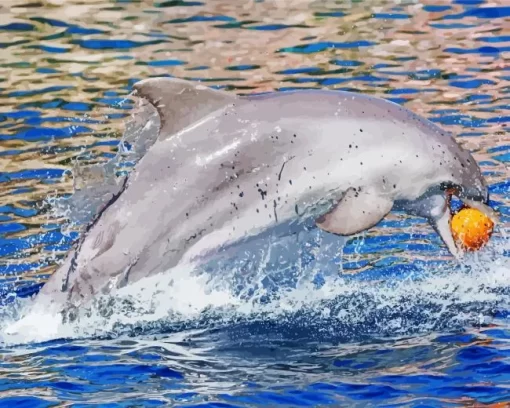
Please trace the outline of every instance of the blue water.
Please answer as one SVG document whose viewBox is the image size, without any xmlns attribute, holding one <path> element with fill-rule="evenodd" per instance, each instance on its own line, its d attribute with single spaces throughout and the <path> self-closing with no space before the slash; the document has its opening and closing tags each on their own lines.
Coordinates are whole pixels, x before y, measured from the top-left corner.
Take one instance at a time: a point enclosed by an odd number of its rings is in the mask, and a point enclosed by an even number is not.
<svg viewBox="0 0 510 408">
<path fill-rule="evenodd" d="M 377 406 L 394 407 L 510 406 L 510 271 L 508 231 L 510 213 L 509 52 L 510 8 L 503 2 L 465 1 L 337 3 L 259 1 L 248 3 L 221 1 L 107 1 L 90 3 L 66 2 L 61 5 L 16 2 L 4 10 L 0 26 L 0 267 L 0 339 L 0 407 L 86 406 L 125 407 L 166 406 L 223 407 Z M 80 233 L 59 204 L 94 206 L 77 193 L 73 196 L 73 167 L 116 160 L 119 151 L 130 147 L 128 142 L 119 143 L 134 103 L 127 98 L 136 80 L 164 74 L 204 82 L 209 86 L 241 93 L 280 91 L 314 87 L 366 92 L 403 104 L 454 133 L 475 154 L 490 185 L 491 203 L 499 212 L 502 220 L 489 246 L 460 266 L 453 264 L 441 242 L 422 220 L 395 213 L 367 234 L 348 241 L 341 258 L 331 252 L 336 244 L 310 234 L 299 260 L 280 273 L 263 269 L 247 279 L 245 270 L 217 265 L 216 274 L 199 277 L 184 269 L 173 284 L 163 277 L 131 288 L 113 302 L 99 303 L 78 322 L 64 324 L 41 314 L 21 337 L 7 337 L 3 330 L 44 283 Z M 117 170 L 130 171 L 130 157 Z"/>
</svg>

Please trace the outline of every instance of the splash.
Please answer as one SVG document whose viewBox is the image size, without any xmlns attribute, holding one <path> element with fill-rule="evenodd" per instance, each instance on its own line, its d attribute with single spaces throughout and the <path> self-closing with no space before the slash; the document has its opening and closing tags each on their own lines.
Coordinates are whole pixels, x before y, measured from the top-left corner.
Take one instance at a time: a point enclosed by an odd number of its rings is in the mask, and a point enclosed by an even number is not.
<svg viewBox="0 0 510 408">
<path fill-rule="evenodd" d="M 160 123 L 159 116 L 154 107 L 142 99 L 138 99 L 130 118 L 126 124 L 124 133 L 119 141 L 117 153 L 109 161 L 92 164 L 83 164 L 79 156 L 74 162 L 72 171 L 74 191 L 72 195 L 61 197 L 50 197 L 46 200 L 51 210 L 51 216 L 55 218 L 64 218 L 67 222 L 66 231 L 88 224 L 122 189 L 130 170 L 145 154 L 150 147 L 156 142 Z"/>
<path fill-rule="evenodd" d="M 446 262 L 441 268 L 422 267 L 418 273 L 405 274 L 399 279 L 363 279 L 361 275 L 344 275 L 331 263 L 331 242 L 324 243 L 318 231 L 311 231 L 306 243 L 299 242 L 302 248 L 307 248 L 296 261 L 276 269 L 271 261 L 287 253 L 280 250 L 284 242 L 269 242 L 264 250 L 261 244 L 258 260 L 251 259 L 249 266 L 231 263 L 226 276 L 220 272 L 228 270 L 217 265 L 201 268 L 191 265 L 182 265 L 164 273 L 143 279 L 96 301 L 88 308 L 80 309 L 74 320 L 63 320 L 61 315 L 51 310 L 39 310 L 19 320 L 19 313 L 4 317 L 1 324 L 2 342 L 9 344 L 45 341 L 60 338 L 116 337 L 122 335 L 151 334 L 179 331 L 188 328 L 211 330 L 220 328 L 233 336 L 248 336 L 263 330 L 265 336 L 279 336 L 346 342 L 378 337 L 399 336 L 485 324 L 491 321 L 498 312 L 508 310 L 510 303 L 510 261 L 502 255 L 508 248 L 508 240 L 502 240 L 500 244 L 474 255 L 463 265 L 455 268 Z M 303 261 L 313 252 L 318 255 L 311 261 Z"/>
</svg>

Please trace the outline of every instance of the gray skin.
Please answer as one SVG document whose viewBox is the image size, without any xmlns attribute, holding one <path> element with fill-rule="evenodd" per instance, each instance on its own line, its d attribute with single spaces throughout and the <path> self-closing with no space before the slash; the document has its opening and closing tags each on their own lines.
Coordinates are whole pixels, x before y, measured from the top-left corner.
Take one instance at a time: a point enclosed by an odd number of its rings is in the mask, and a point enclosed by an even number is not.
<svg viewBox="0 0 510 408">
<path fill-rule="evenodd" d="M 39 294 L 39 301 L 75 306 L 83 304 L 99 294 L 109 293 L 112 289 L 167 270 L 181 263 L 194 263 L 263 232 L 296 227 L 313 218 L 318 227 L 330 233 L 342 236 L 354 235 L 375 226 L 394 208 L 427 218 L 456 259 L 464 255 L 455 245 L 449 226 L 451 218 L 449 199 L 451 193 L 495 219 L 495 213 L 487 206 L 488 190 L 479 168 L 471 154 L 461 148 L 450 134 L 399 105 L 380 99 L 355 93 L 320 90 L 301 91 L 242 97 L 181 80 L 166 78 L 155 78 L 141 81 L 134 85 L 136 95 L 147 100 L 156 107 L 161 121 L 159 137 L 138 163 L 117 196 L 99 214 L 60 268 L 54 273 Z"/>
</svg>

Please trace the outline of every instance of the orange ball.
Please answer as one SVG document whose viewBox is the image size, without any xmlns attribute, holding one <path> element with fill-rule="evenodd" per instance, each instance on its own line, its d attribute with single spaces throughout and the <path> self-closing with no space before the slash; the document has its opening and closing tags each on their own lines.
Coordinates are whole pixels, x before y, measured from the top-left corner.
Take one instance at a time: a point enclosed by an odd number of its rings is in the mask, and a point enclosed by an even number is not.
<svg viewBox="0 0 510 408">
<path fill-rule="evenodd" d="M 463 208 L 452 217 L 451 227 L 453 236 L 455 240 L 464 250 L 471 251 L 475 251 L 483 247 L 489 240 L 493 232 L 494 224 L 492 220 L 479 210 L 472 208 Z"/>
</svg>

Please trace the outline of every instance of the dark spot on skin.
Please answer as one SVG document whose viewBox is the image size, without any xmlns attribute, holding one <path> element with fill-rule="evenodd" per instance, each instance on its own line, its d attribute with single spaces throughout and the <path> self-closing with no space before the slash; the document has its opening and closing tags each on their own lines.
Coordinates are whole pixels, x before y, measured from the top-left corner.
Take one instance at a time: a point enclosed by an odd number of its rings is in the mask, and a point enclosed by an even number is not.
<svg viewBox="0 0 510 408">
<path fill-rule="evenodd" d="M 306 171 L 308 169 L 305 167 L 302 168 Z"/>
<path fill-rule="evenodd" d="M 363 132 L 363 130 L 364 129 L 360 128 L 360 132 Z"/>
<path fill-rule="evenodd" d="M 186 217 L 189 217 L 189 213 L 186 213 Z"/>
<path fill-rule="evenodd" d="M 363 162 L 360 162 L 361 165 L 363 165 Z"/>
<path fill-rule="evenodd" d="M 297 136 L 296 134 L 293 135 L 295 139 Z"/>
<path fill-rule="evenodd" d="M 298 216 L 299 215 L 298 210 L 298 206 L 296 203 L 295 208 L 295 212 Z"/>
<path fill-rule="evenodd" d="M 276 207 L 277 205 L 276 200 L 274 200 L 273 205 L 274 213 L 275 221 L 278 222 L 277 214 L 276 211 Z"/>
<path fill-rule="evenodd" d="M 417 159 L 419 156 L 420 155 L 416 155 Z"/>
<path fill-rule="evenodd" d="M 293 156 L 287 160 L 283 163 L 278 176 L 278 181 L 282 180 L 281 179 L 281 176 L 285 165 L 288 161 L 292 160 L 295 156 Z"/>
<path fill-rule="evenodd" d="M 349 148 L 352 148 L 352 146 L 353 145 L 349 144 Z"/>
<path fill-rule="evenodd" d="M 192 239 L 196 239 L 199 236 L 203 234 L 203 233 L 207 230 L 203 229 L 201 230 L 197 233 L 191 236 L 187 239 L 184 239 L 188 242 L 192 240 Z"/>
<path fill-rule="evenodd" d="M 396 188 L 396 184 L 394 184 L 393 186 L 394 190 Z"/>
<path fill-rule="evenodd" d="M 258 191 L 261 195 L 261 196 L 264 201 L 266 194 L 267 196 L 267 191 L 265 191 L 260 188 L 259 187 Z"/>
<path fill-rule="evenodd" d="M 259 209 L 256 209 L 256 212 L 259 213 Z"/>
<path fill-rule="evenodd" d="M 292 180 L 289 180 L 289 184 L 292 185 Z"/>
</svg>

